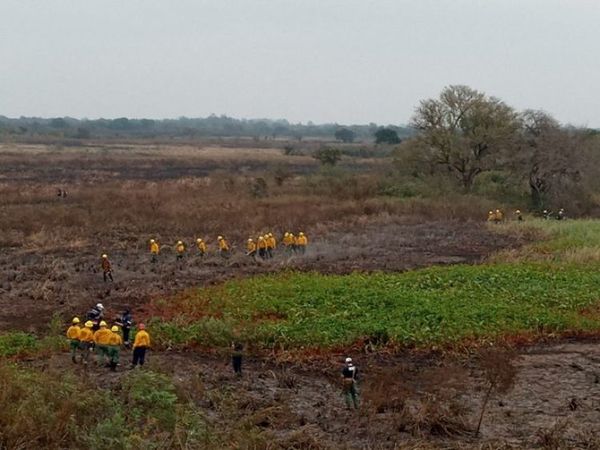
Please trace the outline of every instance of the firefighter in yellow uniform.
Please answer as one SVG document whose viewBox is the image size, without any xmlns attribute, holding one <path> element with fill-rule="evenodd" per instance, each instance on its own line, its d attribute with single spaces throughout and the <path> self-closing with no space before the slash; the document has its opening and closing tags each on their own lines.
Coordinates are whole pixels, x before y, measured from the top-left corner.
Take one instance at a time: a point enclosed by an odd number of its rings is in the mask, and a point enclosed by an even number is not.
<svg viewBox="0 0 600 450">
<path fill-rule="evenodd" d="M 495 222 L 495 215 L 494 211 L 490 210 L 488 213 L 487 221 L 490 222 Z"/>
<path fill-rule="evenodd" d="M 272 233 L 268 233 L 266 240 L 267 246 L 267 253 L 269 258 L 273 258 L 273 254 L 277 244 L 276 240 Z"/>
<path fill-rule="evenodd" d="M 116 368 L 119 362 L 120 349 L 123 343 L 122 337 L 119 333 L 119 327 L 114 325 L 111 329 L 111 333 L 109 337 L 109 341 L 108 354 L 111 371 L 116 371 Z"/>
<path fill-rule="evenodd" d="M 80 319 L 75 316 L 72 320 L 72 325 L 68 329 L 66 335 L 69 340 L 71 353 L 71 358 L 73 363 L 76 363 L 76 355 L 77 351 L 80 347 L 80 333 L 81 329 L 79 325 Z"/>
<path fill-rule="evenodd" d="M 229 257 L 230 250 L 229 245 L 225 239 L 221 236 L 218 236 L 218 241 L 220 257 L 227 258 Z"/>
<path fill-rule="evenodd" d="M 249 256 L 253 259 L 255 259 L 256 258 L 257 246 L 253 239 L 249 238 L 247 241 L 246 247 L 247 251 L 247 256 Z"/>
<path fill-rule="evenodd" d="M 150 239 L 150 246 L 151 260 L 152 264 L 157 262 L 160 249 L 159 243 L 154 239 Z"/>
<path fill-rule="evenodd" d="M 185 252 L 185 247 L 184 243 L 180 240 L 175 244 L 176 258 L 179 262 L 180 261 L 183 259 Z"/>
<path fill-rule="evenodd" d="M 81 361 L 85 364 L 89 363 L 88 362 L 90 351 L 94 343 L 94 333 L 92 329 L 94 325 L 92 321 L 88 320 L 84 325 L 84 328 L 80 328 L 79 338 L 81 349 L 82 350 Z"/>
<path fill-rule="evenodd" d="M 293 249 L 294 242 L 294 238 L 292 234 L 289 232 L 285 232 L 282 242 L 285 248 L 286 253 L 290 253 Z"/>
<path fill-rule="evenodd" d="M 258 246 L 257 244 L 259 257 L 262 259 L 266 259 L 267 255 L 267 242 L 264 236 L 262 236 L 262 235 L 258 237 Z"/>
<path fill-rule="evenodd" d="M 100 321 L 100 328 L 94 333 L 93 338 L 95 344 L 96 360 L 98 365 L 104 364 L 105 357 L 108 357 L 108 349 L 111 333 L 111 331 L 107 327 L 107 323 L 104 321 Z"/>
<path fill-rule="evenodd" d="M 495 212 L 495 222 L 498 223 L 502 222 L 504 218 L 504 216 L 500 209 L 496 209 Z"/>
<path fill-rule="evenodd" d="M 303 232 L 300 232 L 298 236 L 295 241 L 296 250 L 302 254 L 306 253 L 305 252 L 308 244 L 308 240 L 306 236 Z"/>
<path fill-rule="evenodd" d="M 207 247 L 205 242 L 204 242 L 202 238 L 197 238 L 196 242 L 200 257 L 202 257 L 202 258 L 206 255 L 207 251 Z"/>
</svg>

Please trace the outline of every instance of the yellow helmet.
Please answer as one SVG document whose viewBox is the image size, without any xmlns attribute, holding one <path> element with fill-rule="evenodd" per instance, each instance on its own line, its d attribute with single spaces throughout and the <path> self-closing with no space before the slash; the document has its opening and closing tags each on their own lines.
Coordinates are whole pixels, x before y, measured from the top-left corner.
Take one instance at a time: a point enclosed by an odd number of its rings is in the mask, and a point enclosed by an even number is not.
<svg viewBox="0 0 600 450">
<path fill-rule="evenodd" d="M 88 328 L 92 328 L 93 326 L 93 322 L 88 320 L 89 321 L 85 322 L 85 327 Z"/>
<path fill-rule="evenodd" d="M 104 321 L 101 321 L 99 325 L 101 327 L 106 327 L 107 325 L 108 324 Z"/>
<path fill-rule="evenodd" d="M 102 258 L 105 259 L 108 257 L 107 254 L 102 254 Z"/>
<path fill-rule="evenodd" d="M 268 233 L 268 237 L 272 237 L 274 235 L 272 233 Z"/>
<path fill-rule="evenodd" d="M 290 233 L 289 232 L 285 232 L 284 236 L 289 236 Z"/>
<path fill-rule="evenodd" d="M 299 232 L 300 237 L 301 236 L 304 236 L 304 233 L 303 232 Z"/>
<path fill-rule="evenodd" d="M 111 331 L 116 333 L 117 332 L 119 331 L 119 327 L 115 325 L 116 326 L 112 326 Z"/>
<path fill-rule="evenodd" d="M 263 237 L 262 235 L 257 238 L 260 240 L 264 240 L 264 235 Z"/>
<path fill-rule="evenodd" d="M 218 236 L 217 240 L 218 239 L 219 240 L 223 240 L 223 237 L 222 236 Z"/>
<path fill-rule="evenodd" d="M 155 239 L 150 239 L 150 243 L 155 243 Z"/>
<path fill-rule="evenodd" d="M 80 319 L 78 317 L 74 317 L 72 320 L 73 325 L 74 324 L 78 324 L 80 323 Z"/>
</svg>

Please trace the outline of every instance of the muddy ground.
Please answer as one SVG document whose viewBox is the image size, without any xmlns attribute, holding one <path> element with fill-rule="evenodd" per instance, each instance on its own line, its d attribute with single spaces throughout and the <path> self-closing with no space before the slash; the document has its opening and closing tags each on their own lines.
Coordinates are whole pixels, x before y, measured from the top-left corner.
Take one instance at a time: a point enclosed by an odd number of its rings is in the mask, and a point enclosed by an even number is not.
<svg viewBox="0 0 600 450">
<path fill-rule="evenodd" d="M 156 264 L 151 264 L 147 249 L 141 245 L 123 249 L 121 243 L 114 242 L 115 251 L 109 251 L 115 283 L 103 281 L 97 249 L 91 246 L 70 250 L 50 247 L 45 251 L 9 248 L 0 249 L 0 330 L 15 329 L 34 330 L 43 328 L 53 314 L 58 313 L 65 317 L 83 314 L 97 302 L 102 302 L 107 309 L 107 317 L 113 318 L 127 305 L 137 310 L 153 298 L 164 296 L 186 288 L 206 285 L 232 278 L 291 269 L 316 271 L 326 273 L 348 273 L 354 271 L 400 271 L 437 264 L 468 263 L 478 262 L 493 251 L 520 244 L 516 239 L 494 233 L 482 225 L 469 222 L 421 222 L 413 218 L 386 218 L 379 224 L 375 218 L 368 221 L 341 225 L 324 236 L 309 235 L 312 241 L 305 255 L 288 255 L 279 250 L 272 260 L 255 262 L 246 256 L 238 244 L 231 258 L 226 261 L 213 254 L 202 260 L 192 248 L 182 263 L 177 263 L 172 248 L 165 248 Z"/>
<path fill-rule="evenodd" d="M 516 448 L 600 448 L 600 345 L 595 342 L 563 342 L 550 345 L 536 346 L 521 350 L 513 361 L 517 370 L 514 386 L 505 393 L 493 393 L 484 416 L 480 436 L 474 434 L 487 384 L 477 363 L 472 359 L 409 355 L 397 356 L 355 355 L 355 361 L 361 372 L 360 391 L 361 405 L 358 411 L 347 410 L 341 393 L 338 376 L 343 355 L 333 355 L 328 359 L 298 365 L 262 360 L 246 360 L 242 379 L 234 377 L 227 359 L 192 353 L 150 353 L 147 368 L 167 372 L 200 409 L 209 423 L 218 427 L 235 429 L 245 424 L 255 425 L 272 434 L 274 442 L 296 448 Z M 124 351 L 118 373 L 111 373 L 103 368 L 91 367 L 87 372 L 70 362 L 67 355 L 57 355 L 44 363 L 47 371 L 72 371 L 105 388 L 114 386 L 127 370 L 129 354 Z M 456 411 L 451 422 L 440 410 Z M 385 390 L 381 390 L 381 379 L 387 375 Z M 456 434 L 445 435 L 444 426 Z M 452 421 L 460 421 L 459 427 Z"/>
</svg>

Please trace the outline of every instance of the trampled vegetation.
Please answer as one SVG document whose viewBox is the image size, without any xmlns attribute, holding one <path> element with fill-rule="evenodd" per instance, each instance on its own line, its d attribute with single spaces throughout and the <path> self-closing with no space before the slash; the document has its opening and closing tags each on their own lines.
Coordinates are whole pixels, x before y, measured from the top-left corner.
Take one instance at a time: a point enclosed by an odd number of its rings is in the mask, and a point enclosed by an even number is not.
<svg viewBox="0 0 600 450">
<path fill-rule="evenodd" d="M 225 346 L 233 338 L 243 339 L 263 349 L 345 346 L 366 342 L 377 345 L 424 346 L 456 343 L 465 340 L 483 340 L 524 334 L 533 336 L 560 333 L 586 333 L 600 330 L 600 318 L 590 312 L 598 303 L 597 287 L 600 282 L 600 274 L 597 269 L 598 258 L 590 260 L 590 255 L 597 255 L 600 241 L 600 223 L 592 221 L 563 222 L 533 221 L 525 225 L 509 225 L 499 230 L 520 227 L 550 234 L 551 238 L 514 252 L 498 255 L 495 262 L 481 265 L 440 267 L 398 274 L 354 274 L 343 276 L 308 273 L 285 273 L 229 282 L 221 286 L 187 292 L 175 298 L 156 301 L 154 328 L 160 342 L 170 346 Z"/>
</svg>

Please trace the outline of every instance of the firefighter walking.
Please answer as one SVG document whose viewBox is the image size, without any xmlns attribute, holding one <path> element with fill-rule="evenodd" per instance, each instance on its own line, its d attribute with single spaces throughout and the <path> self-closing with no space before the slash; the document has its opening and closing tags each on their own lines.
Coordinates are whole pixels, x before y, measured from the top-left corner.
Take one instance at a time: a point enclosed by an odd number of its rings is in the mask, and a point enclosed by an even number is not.
<svg viewBox="0 0 600 450">
<path fill-rule="evenodd" d="M 71 358 L 73 363 L 77 363 L 76 356 L 77 352 L 80 347 L 80 337 L 81 329 L 79 325 L 80 320 L 77 316 L 72 319 L 72 325 L 68 329 L 66 335 L 69 340 L 69 344 L 71 353 Z"/>
<path fill-rule="evenodd" d="M 101 258 L 101 265 L 103 272 L 103 278 L 104 282 L 107 282 L 109 278 L 111 282 L 114 282 L 112 272 L 112 267 L 107 254 L 103 254 Z"/>
</svg>

